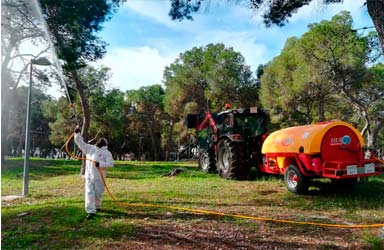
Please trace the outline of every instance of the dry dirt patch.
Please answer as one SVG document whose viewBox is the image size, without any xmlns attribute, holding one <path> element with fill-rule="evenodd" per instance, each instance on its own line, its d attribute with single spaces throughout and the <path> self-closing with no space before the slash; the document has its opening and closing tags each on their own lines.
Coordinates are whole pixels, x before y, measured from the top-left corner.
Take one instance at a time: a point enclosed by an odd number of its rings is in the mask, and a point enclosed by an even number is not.
<svg viewBox="0 0 384 250">
<path fill-rule="evenodd" d="M 170 222 L 166 224 L 164 222 L 160 225 L 153 223 L 144 224 L 133 237 L 128 238 L 118 242 L 111 242 L 105 245 L 102 249 L 141 249 L 156 250 L 217 249 L 227 250 L 238 249 L 250 249 L 307 250 L 341 249 L 345 250 L 368 249 L 363 242 L 354 239 L 354 230 L 346 229 L 318 228 L 302 226 L 295 226 L 289 227 L 271 223 L 261 222 L 246 222 L 243 224 L 238 224 L 231 222 L 205 220 L 194 223 L 174 223 Z"/>
</svg>

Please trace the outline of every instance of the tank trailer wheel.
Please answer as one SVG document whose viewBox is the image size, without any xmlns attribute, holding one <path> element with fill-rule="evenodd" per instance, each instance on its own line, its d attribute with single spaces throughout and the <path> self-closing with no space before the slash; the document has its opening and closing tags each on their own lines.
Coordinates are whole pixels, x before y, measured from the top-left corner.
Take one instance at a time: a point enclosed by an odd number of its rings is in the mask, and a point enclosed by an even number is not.
<svg viewBox="0 0 384 250">
<path fill-rule="evenodd" d="M 284 180 L 289 191 L 296 194 L 303 194 L 307 192 L 308 190 L 308 183 L 305 177 L 301 172 L 297 166 L 293 165 L 289 165 L 286 170 L 284 176 Z"/>
<path fill-rule="evenodd" d="M 219 141 L 218 150 L 218 158 L 217 167 L 220 176 L 227 179 L 231 179 L 242 180 L 246 179 L 249 173 L 249 168 L 246 162 L 244 151 L 244 145 L 241 143 L 231 141 L 227 139 Z"/>
<path fill-rule="evenodd" d="M 212 150 L 201 150 L 199 154 L 199 157 L 198 162 L 200 170 L 207 173 L 212 173 L 216 172 L 216 168 L 214 152 L 213 154 Z"/>
</svg>

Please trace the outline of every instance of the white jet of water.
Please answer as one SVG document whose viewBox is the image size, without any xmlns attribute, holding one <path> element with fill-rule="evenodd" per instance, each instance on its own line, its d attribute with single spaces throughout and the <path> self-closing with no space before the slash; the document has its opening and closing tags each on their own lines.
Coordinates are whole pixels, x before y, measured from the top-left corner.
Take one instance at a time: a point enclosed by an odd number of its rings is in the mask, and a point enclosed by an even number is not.
<svg viewBox="0 0 384 250">
<path fill-rule="evenodd" d="M 62 70 L 62 67 L 58 59 L 58 57 L 50 35 L 49 28 L 46 21 L 43 16 L 42 11 L 42 9 L 38 0 L 32 0 L 33 6 L 35 8 L 38 18 L 39 18 L 42 25 L 44 35 L 48 42 L 52 54 L 52 58 L 54 65 L 57 69 L 58 71 L 58 75 L 60 79 L 60 83 L 65 90 L 67 96 L 71 103 L 70 97 L 64 77 Z"/>
</svg>

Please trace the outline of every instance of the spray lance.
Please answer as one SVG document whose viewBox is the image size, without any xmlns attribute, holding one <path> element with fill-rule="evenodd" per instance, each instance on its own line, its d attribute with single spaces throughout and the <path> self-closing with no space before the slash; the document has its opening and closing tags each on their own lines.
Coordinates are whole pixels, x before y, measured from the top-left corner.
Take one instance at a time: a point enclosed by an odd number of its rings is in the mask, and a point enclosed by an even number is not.
<svg viewBox="0 0 384 250">
<path fill-rule="evenodd" d="M 80 124 L 77 126 L 81 127 L 81 121 L 77 115 L 75 108 L 75 106 L 72 100 L 74 99 L 74 95 L 75 90 L 67 85 L 64 80 L 63 82 L 62 80 L 62 85 L 65 91 L 65 93 L 67 100 L 69 104 L 70 112 L 71 116 L 70 116 L 69 120 L 74 121 L 78 124 Z M 71 155 L 68 150 L 68 144 L 69 140 L 62 146 L 61 151 L 65 148 L 66 151 L 69 156 L 71 156 Z M 85 173 L 85 165 L 83 161 L 83 163 L 80 172 L 80 176 L 83 176 Z M 82 159 L 80 160 L 84 160 L 86 159 Z M 71 138 L 73 136 L 72 134 Z"/>
<path fill-rule="evenodd" d="M 75 108 L 75 106 L 72 100 L 74 99 L 74 95 L 75 90 L 72 88 L 67 86 L 67 85 L 64 81 L 63 85 L 65 90 L 66 97 L 68 101 L 71 115 L 70 120 L 77 120 L 78 123 L 79 121 L 79 120 L 76 113 Z"/>
<path fill-rule="evenodd" d="M 82 125 L 82 122 L 78 117 L 76 113 L 75 106 L 73 102 L 70 94 L 71 92 L 68 91 L 68 87 L 65 85 L 66 92 L 68 101 L 69 101 L 69 104 L 71 115 L 70 121 L 75 120 L 78 125 L 76 126 L 80 129 Z M 85 160 L 87 159 L 81 159 L 83 160 L 82 165 L 80 171 L 80 176 L 83 177 L 85 173 Z M 70 88 L 73 94 L 74 89 Z M 66 146 L 66 150 L 68 154 L 68 151 L 67 147 Z M 67 145 L 67 144 L 68 143 L 64 144 Z M 71 156 L 70 155 L 70 154 L 67 155 Z"/>
</svg>

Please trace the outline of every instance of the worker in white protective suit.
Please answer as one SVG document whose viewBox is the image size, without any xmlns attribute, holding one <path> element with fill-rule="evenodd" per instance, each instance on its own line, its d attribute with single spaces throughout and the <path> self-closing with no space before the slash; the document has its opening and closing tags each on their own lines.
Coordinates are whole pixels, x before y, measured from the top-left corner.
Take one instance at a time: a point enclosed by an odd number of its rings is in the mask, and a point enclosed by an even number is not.
<svg viewBox="0 0 384 250">
<path fill-rule="evenodd" d="M 87 214 L 86 220 L 92 219 L 100 209 L 102 200 L 102 195 L 104 191 L 104 185 L 98 169 L 99 167 L 105 180 L 106 174 L 106 169 L 113 166 L 113 158 L 111 153 L 107 147 L 108 143 L 105 138 L 101 138 L 97 141 L 96 145 L 85 143 L 80 133 L 79 127 L 75 127 L 75 133 L 74 138 L 75 142 L 81 151 L 85 154 L 87 159 L 91 160 L 93 161 L 86 161 L 85 166 L 85 210 Z"/>
</svg>

